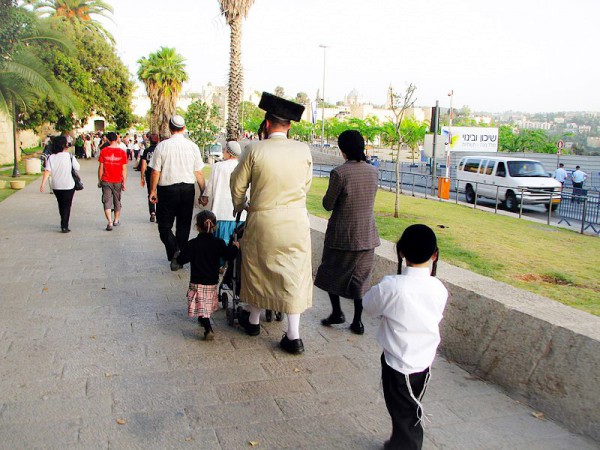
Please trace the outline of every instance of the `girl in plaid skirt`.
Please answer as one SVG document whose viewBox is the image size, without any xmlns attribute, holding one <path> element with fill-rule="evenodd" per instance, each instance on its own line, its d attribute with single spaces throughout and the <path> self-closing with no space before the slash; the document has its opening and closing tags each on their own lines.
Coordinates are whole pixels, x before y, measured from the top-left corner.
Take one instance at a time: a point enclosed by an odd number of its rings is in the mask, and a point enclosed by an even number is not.
<svg viewBox="0 0 600 450">
<path fill-rule="evenodd" d="M 204 339 L 211 340 L 215 337 L 210 322 L 210 315 L 218 309 L 218 290 L 220 259 L 231 260 L 236 257 L 239 247 L 239 242 L 233 242 L 228 245 L 221 239 L 213 235 L 216 225 L 216 217 L 211 211 L 205 210 L 196 215 L 196 227 L 199 233 L 197 237 L 189 241 L 186 247 L 177 258 L 177 262 L 181 265 L 190 262 L 190 282 L 187 294 L 188 306 L 188 316 L 193 318 L 197 317 L 199 322 L 204 328 Z"/>
</svg>

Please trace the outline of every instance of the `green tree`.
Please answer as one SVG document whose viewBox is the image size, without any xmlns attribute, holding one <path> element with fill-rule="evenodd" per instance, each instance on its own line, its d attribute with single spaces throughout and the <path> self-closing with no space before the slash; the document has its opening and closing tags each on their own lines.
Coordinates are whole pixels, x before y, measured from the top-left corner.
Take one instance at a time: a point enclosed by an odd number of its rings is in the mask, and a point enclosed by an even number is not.
<svg viewBox="0 0 600 450">
<path fill-rule="evenodd" d="M 308 96 L 305 92 L 298 92 L 294 100 L 295 102 L 299 104 L 304 105 L 308 104 L 309 101 Z"/>
<path fill-rule="evenodd" d="M 247 101 L 243 101 L 240 105 L 239 116 L 243 125 L 243 130 L 251 132 L 256 133 L 260 125 L 264 118 L 264 112 L 253 103 Z"/>
<path fill-rule="evenodd" d="M 54 75 L 36 55 L 34 50 L 40 42 L 49 41 L 63 45 L 66 49 L 70 46 L 65 38 L 54 33 L 48 29 L 46 21 L 35 18 L 32 13 L 22 8 L 7 4 L 3 4 L 0 11 L 1 15 L 0 23 L 10 29 L 18 30 L 13 36 L 11 44 L 3 46 L 0 56 L 0 112 L 8 115 L 11 119 L 13 124 L 14 166 L 13 176 L 18 176 L 17 162 L 18 158 L 16 140 L 16 132 L 18 127 L 23 129 L 22 115 L 28 111 L 34 103 L 40 99 L 51 101 L 64 111 L 75 106 L 72 93 L 68 87 L 58 81 Z"/>
<path fill-rule="evenodd" d="M 507 125 L 503 125 L 499 127 L 498 147 L 498 151 L 503 152 L 515 152 L 519 151 L 515 133 L 512 126 Z"/>
<path fill-rule="evenodd" d="M 302 121 L 298 122 L 292 122 L 290 133 L 291 137 L 297 137 L 300 141 L 310 142 L 311 139 L 314 132 L 314 126 L 311 122 L 307 121 Z"/>
<path fill-rule="evenodd" d="M 184 58 L 173 48 L 161 47 L 160 50 L 138 60 L 139 68 L 137 73 L 139 80 L 144 83 L 151 105 L 152 116 L 151 127 L 152 132 L 157 133 L 162 136 L 170 136 L 168 122 L 175 112 L 178 98 L 184 82 L 189 78 L 185 70 Z"/>
<path fill-rule="evenodd" d="M 418 148 L 419 144 L 423 143 L 426 132 L 428 127 L 426 123 L 418 121 L 412 117 L 406 117 L 403 121 L 400 127 L 400 132 L 402 136 L 402 141 L 411 149 L 412 161 L 414 165 L 415 159 L 415 155 Z"/>
<path fill-rule="evenodd" d="M 556 153 L 556 144 L 554 138 L 550 137 L 546 131 L 542 130 L 537 130 L 523 129 L 525 130 L 520 130 L 518 135 L 515 139 L 517 148 L 521 151 L 525 152 L 544 153 Z"/>
<path fill-rule="evenodd" d="M 215 106 L 211 108 L 201 100 L 197 100 L 190 104 L 185 115 L 186 126 L 189 132 L 190 138 L 201 148 L 204 154 L 206 145 L 214 141 L 219 132 L 219 127 L 214 124 L 218 118 L 218 110 Z"/>
<path fill-rule="evenodd" d="M 366 144 L 373 144 L 376 138 L 381 134 L 382 130 L 381 125 L 379 119 L 375 116 L 369 116 L 364 119 L 355 118 L 351 118 L 347 121 L 350 127 L 359 131 L 365 140 Z"/>
<path fill-rule="evenodd" d="M 53 17 L 65 22 L 69 22 L 72 27 L 82 27 L 94 34 L 99 35 L 113 43 L 114 43 L 114 38 L 102 25 L 94 16 L 99 16 L 109 18 L 113 12 L 113 8 L 106 2 L 99 0 L 26 0 L 25 4 L 30 4 L 41 17 Z"/>
<path fill-rule="evenodd" d="M 285 98 L 285 92 L 283 87 L 279 86 L 277 86 L 276 88 L 275 86 L 274 95 L 275 95 L 282 98 Z"/>
<path fill-rule="evenodd" d="M 71 53 L 47 44 L 36 49 L 36 53 L 55 74 L 58 79 L 70 87 L 75 93 L 81 107 L 77 114 L 72 111 L 62 112 L 53 102 L 39 101 L 25 120 L 28 127 L 34 127 L 46 122 L 54 122 L 59 130 L 69 130 L 78 125 L 93 113 L 97 113 L 116 125 L 120 129 L 128 128 L 133 121 L 131 102 L 134 85 L 128 70 L 118 56 L 114 46 L 100 30 L 101 26 L 92 16 L 109 14 L 110 10 L 96 12 L 92 7 L 88 15 L 82 14 L 76 5 L 86 3 L 91 7 L 96 2 L 76 2 L 71 7 L 72 15 L 67 16 L 59 0 L 42 2 L 30 1 L 26 4 L 41 8 L 37 12 L 37 16 L 46 18 L 54 30 L 72 41 L 75 51 Z"/>
<path fill-rule="evenodd" d="M 221 12 L 230 28 L 230 63 L 228 93 L 228 115 L 226 128 L 227 132 L 227 140 L 238 140 L 240 128 L 239 123 L 239 106 L 242 99 L 243 91 L 243 70 L 241 62 L 241 47 L 242 21 L 247 15 L 250 8 L 255 0 L 218 0 Z"/>
<path fill-rule="evenodd" d="M 396 143 L 397 147 L 396 152 L 396 174 L 396 181 L 395 185 L 396 191 L 396 196 L 394 216 L 395 218 L 399 218 L 400 189 L 399 187 L 400 157 L 400 149 L 403 142 L 402 139 L 401 127 L 406 111 L 413 106 L 416 101 L 414 94 L 416 86 L 410 83 L 402 94 L 396 93 L 391 85 L 389 89 L 389 99 L 394 118 L 393 122 L 395 130 L 395 135 L 397 139 Z"/>
</svg>

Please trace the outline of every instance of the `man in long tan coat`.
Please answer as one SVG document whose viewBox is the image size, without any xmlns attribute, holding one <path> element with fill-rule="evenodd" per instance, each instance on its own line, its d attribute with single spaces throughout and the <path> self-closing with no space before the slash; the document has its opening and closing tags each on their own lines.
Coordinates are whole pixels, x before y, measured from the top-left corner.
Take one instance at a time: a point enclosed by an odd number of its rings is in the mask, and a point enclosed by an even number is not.
<svg viewBox="0 0 600 450">
<path fill-rule="evenodd" d="M 306 202 L 306 198 L 312 179 L 312 158 L 308 144 L 286 139 L 291 120 L 300 121 L 304 107 L 264 92 L 259 107 L 267 111 L 265 118 L 267 139 L 247 146 L 240 157 L 238 165 L 232 174 L 230 185 L 235 209 L 240 210 L 244 207 L 247 189 L 252 186 L 245 231 L 241 244 L 242 258 L 241 299 L 249 304 L 249 315 L 242 314 L 237 320 L 249 335 L 257 336 L 260 332 L 260 315 L 263 308 L 287 313 L 289 328 L 279 344 L 287 353 L 298 354 L 305 350 L 299 335 L 300 314 L 312 305 L 312 277 L 310 228 Z"/>
</svg>

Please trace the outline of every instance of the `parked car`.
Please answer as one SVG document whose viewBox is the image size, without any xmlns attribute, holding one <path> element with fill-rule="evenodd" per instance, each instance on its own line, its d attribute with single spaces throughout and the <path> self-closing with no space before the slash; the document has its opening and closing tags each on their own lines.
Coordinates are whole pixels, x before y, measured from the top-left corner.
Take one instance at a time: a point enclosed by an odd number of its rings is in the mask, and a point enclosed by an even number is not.
<svg viewBox="0 0 600 450">
<path fill-rule="evenodd" d="M 468 203 L 475 203 L 476 196 L 501 200 L 507 209 L 514 212 L 518 211 L 520 203 L 527 204 L 544 204 L 547 208 L 551 205 L 553 212 L 559 205 L 561 194 L 561 184 L 550 176 L 540 161 L 510 157 L 486 156 L 466 156 L 460 160 L 457 170 L 457 178 L 460 184 L 464 186 L 465 198 Z"/>
</svg>

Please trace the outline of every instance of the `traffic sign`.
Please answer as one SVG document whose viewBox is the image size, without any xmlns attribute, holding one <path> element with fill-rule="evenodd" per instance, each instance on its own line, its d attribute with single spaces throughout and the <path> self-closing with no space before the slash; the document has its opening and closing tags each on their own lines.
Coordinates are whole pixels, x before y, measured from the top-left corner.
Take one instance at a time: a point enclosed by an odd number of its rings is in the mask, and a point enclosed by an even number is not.
<svg viewBox="0 0 600 450">
<path fill-rule="evenodd" d="M 563 148 L 564 148 L 564 142 L 563 140 L 559 140 L 557 143 L 557 147 L 559 150 Z"/>
</svg>

